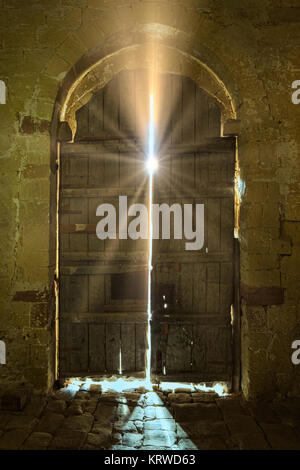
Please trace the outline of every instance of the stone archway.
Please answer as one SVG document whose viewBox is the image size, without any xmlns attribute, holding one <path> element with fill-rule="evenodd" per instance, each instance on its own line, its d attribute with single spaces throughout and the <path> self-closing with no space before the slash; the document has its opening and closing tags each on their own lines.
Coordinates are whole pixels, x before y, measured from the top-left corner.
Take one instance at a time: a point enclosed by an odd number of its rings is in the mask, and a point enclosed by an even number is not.
<svg viewBox="0 0 300 470">
<path fill-rule="evenodd" d="M 84 56 L 72 69 L 66 77 L 57 98 L 52 126 L 52 162 L 59 163 L 59 144 L 57 147 L 57 140 L 72 140 L 76 131 L 76 111 L 87 103 L 95 92 L 104 87 L 120 70 L 142 68 L 151 70 L 153 66 L 153 58 L 155 54 L 157 71 L 163 73 L 171 73 L 186 76 L 193 79 L 196 84 L 217 100 L 220 106 L 224 133 L 228 135 L 236 135 L 236 130 L 228 130 L 228 123 L 235 122 L 237 99 L 233 99 L 224 83 L 209 65 L 219 62 L 202 48 L 201 53 L 195 53 L 194 45 L 190 44 L 186 36 L 172 28 L 159 25 L 145 25 L 144 27 L 130 33 L 126 38 L 127 47 L 120 47 L 122 40 L 124 45 L 124 38 L 113 38 L 103 48 L 98 47 Z M 236 379 L 236 385 L 239 381 L 239 368 L 235 371 Z M 56 349 L 58 342 L 57 333 L 59 328 L 56 328 Z M 57 309 L 56 324 L 58 323 L 58 311 Z M 222 71 L 222 63 L 217 68 Z M 239 331 L 239 323 L 235 326 Z M 58 201 L 56 198 L 55 205 Z"/>
</svg>

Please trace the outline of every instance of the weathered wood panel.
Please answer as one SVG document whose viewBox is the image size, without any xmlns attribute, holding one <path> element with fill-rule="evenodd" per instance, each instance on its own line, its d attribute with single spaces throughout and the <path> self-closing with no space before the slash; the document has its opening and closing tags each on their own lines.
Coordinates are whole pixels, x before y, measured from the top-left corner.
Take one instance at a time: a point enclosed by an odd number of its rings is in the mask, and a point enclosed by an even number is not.
<svg viewBox="0 0 300 470">
<path fill-rule="evenodd" d="M 128 206 L 134 202 L 147 204 L 148 180 L 145 170 L 146 144 L 149 110 L 149 75 L 146 70 L 122 71 L 76 113 L 77 123 L 75 143 L 62 145 L 61 155 L 60 226 L 60 307 L 61 323 L 60 366 L 62 375 L 74 372 L 110 373 L 143 371 L 145 366 L 146 336 L 146 295 L 143 300 L 136 289 L 128 288 L 128 299 L 122 288 L 115 290 L 113 276 L 125 273 L 141 273 L 147 269 L 148 240 L 99 240 L 94 232 L 97 223 L 96 208 L 103 203 L 110 203 L 117 207 L 119 195 L 128 195 Z M 158 81 L 156 108 L 156 150 L 159 161 L 159 170 L 154 177 L 154 202 L 172 204 L 205 204 L 205 240 L 203 248 L 199 252 L 185 251 L 185 240 L 154 240 L 152 281 L 153 301 L 153 370 L 164 371 L 173 376 L 191 372 L 199 376 L 226 378 L 230 375 L 231 347 L 230 307 L 233 299 L 233 204 L 234 140 L 220 138 L 220 110 L 215 101 L 189 79 L 178 75 L 164 74 Z M 117 282 L 123 283 L 121 276 Z"/>
<path fill-rule="evenodd" d="M 121 364 L 120 362 L 121 356 L 120 358 L 121 348 L 121 333 L 120 324 L 113 324 L 107 323 L 106 326 L 106 369 L 111 372 L 119 372 Z"/>
<path fill-rule="evenodd" d="M 167 373 L 180 372 L 186 372 L 191 370 L 192 366 L 192 326 L 183 324 L 184 325 L 180 325 L 170 324 L 169 328 L 166 357 L 166 369 Z"/>
<path fill-rule="evenodd" d="M 106 371 L 106 365 L 105 361 L 106 353 L 106 337 L 105 324 L 95 324 L 91 323 L 89 326 L 89 359 L 88 370 L 92 372 Z"/>
<path fill-rule="evenodd" d="M 204 244 L 201 250 L 196 252 L 185 250 L 185 240 L 165 240 L 153 241 L 153 278 L 154 293 L 153 344 L 157 354 L 153 353 L 153 367 L 159 373 L 165 372 L 169 376 L 182 378 L 182 372 L 194 373 L 203 379 L 205 377 L 228 380 L 231 374 L 231 336 L 230 311 L 233 300 L 233 218 L 234 196 L 233 186 L 234 164 L 234 145 L 225 138 L 218 148 L 214 143 L 220 134 L 220 111 L 217 104 L 209 96 L 199 89 L 188 79 L 179 76 L 170 78 L 169 94 L 171 94 L 172 116 L 169 125 L 170 140 L 165 148 L 168 152 L 161 157 L 159 173 L 154 179 L 155 203 L 181 204 L 182 209 L 184 204 L 204 204 Z"/>
<path fill-rule="evenodd" d="M 99 220 L 96 214 L 97 207 L 104 202 L 118 207 L 119 195 L 131 195 L 128 204 L 145 202 L 148 188 L 144 168 L 144 155 L 135 144 L 128 149 L 122 143 L 126 139 L 136 139 L 137 131 L 136 107 L 137 87 L 146 95 L 145 83 L 136 80 L 136 71 L 120 73 L 102 90 L 95 94 L 89 102 L 77 112 L 77 130 L 74 144 L 62 147 L 61 156 L 60 229 L 60 268 L 61 362 L 60 366 L 62 375 L 74 372 L 117 373 L 121 370 L 140 373 L 144 368 L 146 318 L 140 319 L 140 315 L 146 311 L 147 286 L 135 290 L 135 280 L 130 281 L 125 290 L 116 288 L 116 282 L 112 282 L 112 277 L 137 273 L 139 281 L 147 269 L 147 240 L 99 240 L 96 236 L 96 226 Z M 97 147 L 90 144 L 90 139 L 106 143 Z M 137 261 L 135 251 L 143 259 L 143 263 Z M 82 357 L 79 362 L 80 349 L 82 343 Z M 117 283 L 123 283 L 123 278 L 118 278 Z M 119 229 L 119 219 L 117 213 L 117 229 Z M 83 340 L 76 341 L 80 333 Z M 97 253 L 96 259 L 90 254 Z M 114 146 L 117 141 L 119 147 Z"/>
<path fill-rule="evenodd" d="M 136 356 L 135 333 L 135 324 L 133 323 L 131 324 L 125 324 L 121 325 L 121 351 L 122 355 L 121 356 L 122 362 L 121 366 L 122 368 L 122 372 L 134 372 L 136 369 Z"/>
</svg>

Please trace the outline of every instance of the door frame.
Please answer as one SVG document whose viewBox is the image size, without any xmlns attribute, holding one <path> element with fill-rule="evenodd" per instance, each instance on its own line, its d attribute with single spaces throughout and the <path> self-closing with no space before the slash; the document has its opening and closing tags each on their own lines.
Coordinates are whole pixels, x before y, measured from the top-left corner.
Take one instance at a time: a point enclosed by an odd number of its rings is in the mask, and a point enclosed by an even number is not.
<svg viewBox="0 0 300 470">
<path fill-rule="evenodd" d="M 100 47 L 99 45 L 88 51 L 69 72 L 63 80 L 56 98 L 51 126 L 51 163 L 50 203 L 51 217 L 50 230 L 51 234 L 50 243 L 55 254 L 52 265 L 55 264 L 55 258 L 59 249 L 57 220 L 58 205 L 59 165 L 60 142 L 68 142 L 72 140 L 72 132 L 69 124 L 66 120 L 67 110 L 72 104 L 71 95 L 76 92 L 76 87 L 85 77 L 85 72 L 105 59 L 113 61 L 117 60 L 114 54 L 129 49 L 134 43 L 140 47 L 148 37 L 147 24 L 144 28 L 139 27 L 138 39 L 134 30 L 128 31 L 128 45 L 121 44 L 119 35 L 114 35 Z M 203 60 L 196 65 L 207 74 L 217 81 L 217 89 L 223 90 L 219 93 L 221 103 L 224 92 L 228 96 L 223 102 L 223 108 L 225 112 L 224 125 L 227 119 L 235 120 L 238 107 L 240 102 L 235 82 L 230 75 L 230 71 L 225 69 L 222 63 L 216 58 L 212 61 L 206 50 L 199 45 L 197 54 Z M 241 353 L 241 336 L 239 281 L 239 240 L 236 239 L 236 250 L 235 263 L 237 267 L 235 271 L 235 299 L 233 312 L 234 340 L 234 357 L 238 359 L 234 367 L 234 390 L 240 389 Z M 59 320 L 59 312 L 56 305 L 52 331 L 53 358 L 50 373 L 57 381 L 59 377 L 59 362 L 58 351 L 59 339 L 56 330 L 56 325 Z M 196 63 L 195 51 L 188 46 L 183 37 L 178 37 L 175 51 L 180 58 L 182 53 L 189 54 Z M 54 271 L 54 282 L 53 297 L 57 306 L 59 292 L 59 278 L 56 264 Z M 166 29 L 166 37 L 159 37 L 158 39 L 163 47 L 168 46 L 167 26 Z M 237 136 L 238 132 L 235 127 L 235 131 L 225 135 Z M 236 145 L 236 165 L 238 169 L 238 161 L 237 154 L 238 149 Z M 218 77 L 225 76 L 227 85 Z M 212 95 L 218 95 L 218 92 L 213 91 L 213 86 L 209 85 L 212 89 Z M 239 217 L 235 206 L 235 219 Z M 53 267 L 50 271 L 53 281 Z M 200 88 L 202 83 L 196 82 Z"/>
</svg>

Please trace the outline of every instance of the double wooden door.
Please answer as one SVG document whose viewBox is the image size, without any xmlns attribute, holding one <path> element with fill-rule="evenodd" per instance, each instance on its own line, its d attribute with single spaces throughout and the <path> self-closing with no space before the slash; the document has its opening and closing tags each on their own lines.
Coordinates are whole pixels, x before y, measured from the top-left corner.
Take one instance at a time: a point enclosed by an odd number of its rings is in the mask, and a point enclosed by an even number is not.
<svg viewBox="0 0 300 470">
<path fill-rule="evenodd" d="M 117 374 L 143 375 L 145 371 L 145 354 L 147 347 L 147 286 L 149 241 L 142 239 L 118 238 L 119 219 L 117 214 L 117 239 L 99 240 L 96 235 L 96 208 L 103 203 L 112 204 L 118 210 L 120 196 L 127 196 L 127 204 L 140 203 L 149 205 L 148 175 L 145 168 L 149 111 L 149 78 L 146 70 L 122 71 L 77 112 L 77 129 L 74 143 L 61 144 L 61 179 L 59 217 L 60 223 L 60 375 Z M 233 255 L 235 142 L 231 139 L 220 137 L 220 109 L 213 99 L 186 77 L 166 74 L 156 78 L 155 123 L 156 150 L 159 167 L 153 178 L 153 204 L 204 204 L 204 245 L 200 250 L 186 251 L 186 239 L 176 240 L 172 237 L 168 240 L 153 240 L 153 253 L 151 283 L 152 301 L 151 344 L 152 356 L 151 361 L 152 373 L 175 379 L 201 381 L 230 380 L 232 367 L 232 344 L 231 307 L 233 303 Z"/>
</svg>

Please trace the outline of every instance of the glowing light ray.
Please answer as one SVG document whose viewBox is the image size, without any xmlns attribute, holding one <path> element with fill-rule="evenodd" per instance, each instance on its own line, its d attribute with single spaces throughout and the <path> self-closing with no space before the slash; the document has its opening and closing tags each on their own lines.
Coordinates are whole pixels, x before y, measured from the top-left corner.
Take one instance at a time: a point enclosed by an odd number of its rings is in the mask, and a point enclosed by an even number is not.
<svg viewBox="0 0 300 470">
<path fill-rule="evenodd" d="M 153 236 L 152 215 L 153 184 L 153 173 L 156 169 L 157 165 L 154 155 L 155 140 L 154 129 L 154 95 L 150 93 L 150 118 L 149 122 L 148 145 L 148 156 L 146 164 L 149 174 L 149 210 L 148 214 L 149 218 L 149 248 L 148 271 L 148 288 L 147 325 L 147 341 L 146 364 L 146 383 L 151 383 L 151 321 L 152 317 L 151 294 L 151 282 L 152 260 L 152 240 Z"/>
</svg>

